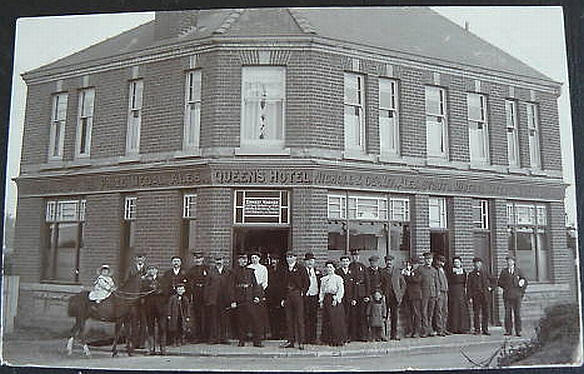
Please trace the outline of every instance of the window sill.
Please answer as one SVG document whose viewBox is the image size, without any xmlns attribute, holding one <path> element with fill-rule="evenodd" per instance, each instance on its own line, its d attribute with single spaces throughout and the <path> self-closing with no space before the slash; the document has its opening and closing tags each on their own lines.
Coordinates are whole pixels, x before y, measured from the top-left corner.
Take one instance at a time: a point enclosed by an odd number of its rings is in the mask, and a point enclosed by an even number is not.
<svg viewBox="0 0 584 374">
<path fill-rule="evenodd" d="M 290 156 L 290 148 L 266 147 L 253 146 L 249 146 L 244 146 L 235 148 L 235 155 L 242 156 L 265 156 L 269 155 L 274 156 Z"/>
<path fill-rule="evenodd" d="M 44 170 L 59 169 L 64 168 L 66 165 L 65 161 L 61 160 L 49 160 L 46 164 L 42 164 L 39 168 L 40 170 Z"/>
<path fill-rule="evenodd" d="M 508 171 L 510 174 L 516 174 L 527 175 L 529 174 L 529 170 L 528 169 L 512 167 L 510 167 L 509 166 Z"/>
<path fill-rule="evenodd" d="M 181 158 L 200 157 L 201 155 L 201 150 L 198 148 L 194 148 L 190 149 L 187 149 L 178 151 L 174 153 L 174 158 Z"/>
<path fill-rule="evenodd" d="M 361 151 L 353 150 L 348 150 L 343 152 L 343 158 L 346 159 L 352 160 L 365 161 L 374 162 L 376 156 L 373 154 L 366 153 Z"/>
<path fill-rule="evenodd" d="M 407 163 L 407 161 L 403 159 L 400 155 L 396 154 L 388 153 L 382 153 L 379 157 L 379 161 L 385 163 L 408 164 Z"/>
<path fill-rule="evenodd" d="M 431 166 L 454 168 L 455 167 L 451 161 L 450 161 L 446 158 L 428 157 L 426 160 L 426 165 Z"/>
<path fill-rule="evenodd" d="M 139 162 L 140 160 L 140 155 L 138 154 L 131 154 L 129 155 L 123 156 L 118 159 L 118 163 L 121 164 L 128 163 L 132 163 Z"/>
<path fill-rule="evenodd" d="M 536 169 L 530 168 L 532 169 L 529 169 L 531 175 L 538 176 L 547 176 L 547 173 L 542 169 Z"/>
<path fill-rule="evenodd" d="M 469 167 L 472 170 L 488 171 L 495 172 L 505 172 L 505 169 L 506 170 L 504 166 L 495 165 L 484 163 L 480 164 L 476 163 L 477 164 L 471 163 Z"/>
</svg>

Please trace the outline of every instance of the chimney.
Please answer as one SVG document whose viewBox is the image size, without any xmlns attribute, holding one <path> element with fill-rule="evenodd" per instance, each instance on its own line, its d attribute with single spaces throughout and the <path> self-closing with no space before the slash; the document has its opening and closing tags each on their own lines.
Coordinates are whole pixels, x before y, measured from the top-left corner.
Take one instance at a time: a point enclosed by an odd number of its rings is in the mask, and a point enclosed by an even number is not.
<svg viewBox="0 0 584 374">
<path fill-rule="evenodd" d="M 156 40 L 162 40 L 177 37 L 197 28 L 199 10 L 185 10 L 183 11 L 157 11 L 155 14 L 155 36 Z"/>
</svg>

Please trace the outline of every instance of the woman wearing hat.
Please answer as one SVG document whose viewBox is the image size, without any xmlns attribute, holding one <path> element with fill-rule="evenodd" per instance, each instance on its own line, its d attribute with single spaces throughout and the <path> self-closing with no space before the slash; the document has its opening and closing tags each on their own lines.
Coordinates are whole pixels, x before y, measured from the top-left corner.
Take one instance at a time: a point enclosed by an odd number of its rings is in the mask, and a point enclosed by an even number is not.
<svg viewBox="0 0 584 374">
<path fill-rule="evenodd" d="M 94 288 L 90 291 L 89 296 L 89 300 L 99 303 L 111 295 L 111 294 L 116 288 L 115 283 L 111 275 L 111 270 L 109 265 L 103 264 L 97 271 L 98 276 L 94 283 Z"/>
<path fill-rule="evenodd" d="M 448 330 L 453 333 L 458 334 L 462 334 L 467 333 L 470 327 L 470 320 L 468 308 L 466 289 L 467 280 L 468 276 L 462 265 L 462 260 L 460 256 L 455 256 L 452 260 L 452 268 L 449 274 L 448 316 Z"/>
</svg>

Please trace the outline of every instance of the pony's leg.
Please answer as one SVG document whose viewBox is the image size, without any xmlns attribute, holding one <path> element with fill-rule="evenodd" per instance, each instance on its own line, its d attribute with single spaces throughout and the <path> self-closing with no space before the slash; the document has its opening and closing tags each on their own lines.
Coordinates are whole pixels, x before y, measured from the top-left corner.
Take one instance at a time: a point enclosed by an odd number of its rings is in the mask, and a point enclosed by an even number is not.
<svg viewBox="0 0 584 374">
<path fill-rule="evenodd" d="M 86 339 L 85 332 L 86 322 L 87 321 L 83 320 L 80 327 L 79 334 L 80 340 L 82 344 L 84 354 L 86 357 L 90 357 L 91 355 Z"/>
<path fill-rule="evenodd" d="M 77 316 L 76 315 L 76 320 L 74 325 L 70 331 L 70 337 L 69 337 L 66 345 L 67 355 L 71 356 L 73 349 L 74 339 L 77 334 L 79 333 L 81 324 L 81 317 Z"/>
<path fill-rule="evenodd" d="M 71 335 L 68 339 L 66 347 L 67 353 L 68 356 L 72 355 L 73 345 L 74 341 L 74 337 L 72 336 Z"/>
<path fill-rule="evenodd" d="M 114 339 L 112 345 L 112 357 L 116 357 L 118 355 L 117 346 L 118 341 L 120 333 L 121 326 L 121 322 L 120 321 L 116 321 L 115 324 L 115 328 Z"/>
<path fill-rule="evenodd" d="M 132 356 L 134 352 L 134 347 L 133 343 L 134 331 L 129 331 L 131 332 L 126 334 L 127 338 L 126 343 L 126 348 L 128 355 L 128 356 Z M 124 323 L 125 328 L 133 322 L 125 318 Z"/>
</svg>

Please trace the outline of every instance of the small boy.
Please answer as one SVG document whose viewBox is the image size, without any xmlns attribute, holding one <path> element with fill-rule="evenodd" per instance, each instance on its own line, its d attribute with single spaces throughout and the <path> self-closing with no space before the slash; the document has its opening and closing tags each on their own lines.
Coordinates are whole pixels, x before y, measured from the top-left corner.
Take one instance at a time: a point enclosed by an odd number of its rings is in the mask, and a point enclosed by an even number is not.
<svg viewBox="0 0 584 374">
<path fill-rule="evenodd" d="M 384 331 L 385 321 L 387 317 L 387 312 L 385 298 L 382 294 L 380 290 L 376 289 L 372 295 L 373 299 L 367 306 L 367 312 L 368 324 L 370 328 L 371 332 L 371 336 L 372 340 L 377 342 L 382 341 L 387 341 Z"/>
<path fill-rule="evenodd" d="M 171 296 L 168 303 L 168 332 L 169 340 L 175 347 L 184 344 L 186 335 L 189 329 L 190 319 L 190 308 L 191 306 L 189 301 L 185 294 L 186 289 L 184 284 L 180 283 L 175 286 L 176 293 Z"/>
</svg>

